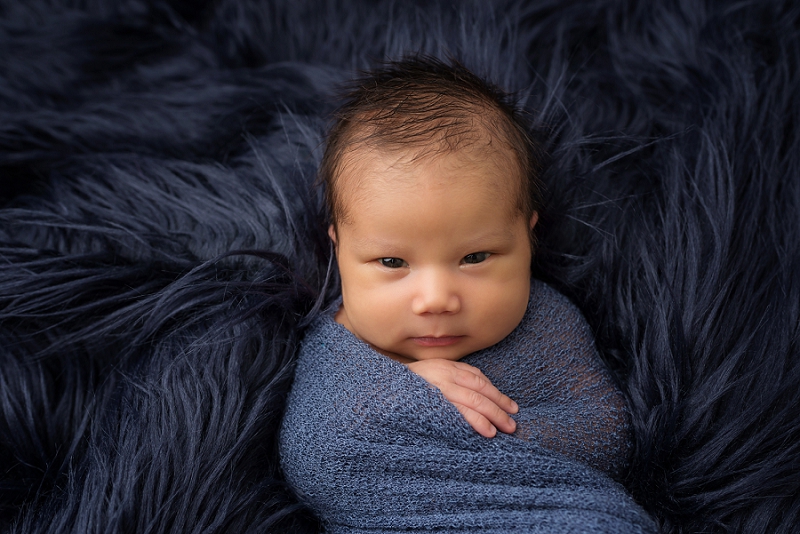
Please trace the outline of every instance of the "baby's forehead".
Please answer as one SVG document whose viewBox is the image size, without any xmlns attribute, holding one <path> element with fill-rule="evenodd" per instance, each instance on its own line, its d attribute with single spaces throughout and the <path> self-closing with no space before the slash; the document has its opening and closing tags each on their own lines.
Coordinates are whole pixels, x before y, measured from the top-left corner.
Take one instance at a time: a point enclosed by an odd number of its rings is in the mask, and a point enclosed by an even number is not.
<svg viewBox="0 0 800 534">
<path fill-rule="evenodd" d="M 495 184 L 497 175 L 502 175 L 502 186 L 510 185 L 515 188 L 519 182 L 519 166 L 515 154 L 510 150 L 488 144 L 480 145 L 476 144 L 455 150 L 440 146 L 376 145 L 360 143 L 348 147 L 342 157 L 342 164 L 339 175 L 339 185 L 363 185 L 371 180 L 380 179 L 380 174 L 376 172 L 376 168 L 390 169 L 394 171 L 393 176 L 397 179 L 403 176 L 413 177 L 417 175 L 414 171 L 421 167 L 455 169 L 459 168 L 468 169 L 476 165 L 488 166 L 498 170 L 485 178 Z M 341 183 L 355 180 L 356 184 Z"/>
<path fill-rule="evenodd" d="M 440 147 L 370 146 L 361 144 L 350 148 L 343 158 L 336 184 L 337 193 L 344 216 L 362 202 L 370 202 L 375 193 L 384 194 L 398 188 L 411 188 L 423 195 L 429 186 L 450 187 L 461 181 L 463 176 L 468 176 L 471 187 L 497 198 L 497 215 L 513 217 L 519 210 L 519 198 L 522 193 L 520 169 L 512 150 L 490 145 L 476 145 L 456 150 L 445 150 Z M 486 172 L 474 172 L 476 168 Z"/>
</svg>

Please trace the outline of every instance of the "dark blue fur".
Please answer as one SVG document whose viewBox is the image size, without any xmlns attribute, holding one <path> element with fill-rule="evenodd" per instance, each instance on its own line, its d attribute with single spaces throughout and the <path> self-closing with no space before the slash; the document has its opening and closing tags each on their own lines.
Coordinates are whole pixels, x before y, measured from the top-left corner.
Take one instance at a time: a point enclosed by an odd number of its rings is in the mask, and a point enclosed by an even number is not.
<svg viewBox="0 0 800 534">
<path fill-rule="evenodd" d="M 319 192 L 312 187 L 327 118 L 339 83 L 380 59 L 417 51 L 461 58 L 470 68 L 517 92 L 551 153 L 535 270 L 580 305 L 631 403 L 637 445 L 627 486 L 667 532 L 794 532 L 800 524 L 800 332 L 800 7 L 788 0 L 729 2 L 595 0 L 476 3 L 453 8 L 448 2 L 262 2 L 254 0 L 205 1 L 1 0 L 0 7 L 0 525 L 10 532 L 217 532 L 315 531 L 314 518 L 286 488 L 278 471 L 275 438 L 298 340 L 310 313 L 335 290 Z"/>
</svg>

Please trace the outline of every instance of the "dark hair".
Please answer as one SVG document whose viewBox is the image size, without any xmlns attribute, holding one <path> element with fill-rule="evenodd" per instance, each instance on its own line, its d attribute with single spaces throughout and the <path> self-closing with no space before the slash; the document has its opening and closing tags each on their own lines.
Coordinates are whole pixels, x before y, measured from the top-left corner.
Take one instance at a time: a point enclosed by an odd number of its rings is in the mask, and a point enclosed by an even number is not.
<svg viewBox="0 0 800 534">
<path fill-rule="evenodd" d="M 386 148 L 416 149 L 415 160 L 436 153 L 455 151 L 480 139 L 499 140 L 515 155 L 520 172 L 520 185 L 516 208 L 528 218 L 540 208 L 541 150 L 529 134 L 527 125 L 508 94 L 480 78 L 455 60 L 448 64 L 428 56 L 412 56 L 399 61 L 391 62 L 355 81 L 352 87 L 344 96 L 345 102 L 334 115 L 334 123 L 329 133 L 318 177 L 325 186 L 325 200 L 334 226 L 346 216 L 336 184 L 347 148 L 365 145 Z"/>
</svg>

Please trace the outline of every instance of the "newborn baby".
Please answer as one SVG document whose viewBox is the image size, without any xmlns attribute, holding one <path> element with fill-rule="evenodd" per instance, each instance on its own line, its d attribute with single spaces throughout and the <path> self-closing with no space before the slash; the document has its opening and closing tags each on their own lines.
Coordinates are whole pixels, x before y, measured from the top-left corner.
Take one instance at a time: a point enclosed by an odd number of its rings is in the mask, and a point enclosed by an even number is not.
<svg viewBox="0 0 800 534">
<path fill-rule="evenodd" d="M 539 193 L 537 152 L 514 108 L 501 92 L 460 66 L 417 58 L 395 63 L 362 80 L 340 112 L 330 134 L 320 171 L 332 220 L 329 230 L 341 277 L 341 298 L 312 324 L 303 341 L 281 432 L 281 461 L 287 479 L 301 498 L 319 514 L 329 532 L 456 531 L 508 532 L 654 532 L 652 522 L 614 480 L 625 467 L 630 439 L 624 400 L 598 356 L 584 318 L 565 297 L 530 275 Z"/>
</svg>

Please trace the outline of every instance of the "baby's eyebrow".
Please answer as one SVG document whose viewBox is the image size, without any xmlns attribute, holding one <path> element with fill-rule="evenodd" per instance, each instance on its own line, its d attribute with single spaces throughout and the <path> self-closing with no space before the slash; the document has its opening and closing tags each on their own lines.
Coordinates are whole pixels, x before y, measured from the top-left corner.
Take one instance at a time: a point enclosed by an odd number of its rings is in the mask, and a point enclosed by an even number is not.
<svg viewBox="0 0 800 534">
<path fill-rule="evenodd" d="M 401 246 L 397 241 L 370 236 L 358 237 L 351 237 L 351 245 L 360 249 L 377 249 L 388 253 L 392 252 L 396 252 L 400 250 Z"/>
<path fill-rule="evenodd" d="M 503 230 L 495 230 L 480 234 L 473 238 L 469 239 L 464 242 L 464 246 L 472 246 L 479 248 L 493 245 L 498 243 L 503 244 L 513 241 L 515 237 L 513 231 L 505 229 Z"/>
<path fill-rule="evenodd" d="M 494 247 L 501 246 L 514 241 L 515 237 L 513 231 L 506 229 L 501 230 L 493 230 L 481 233 L 467 238 L 460 242 L 459 245 L 470 252 L 475 252 Z M 394 254 L 401 254 L 408 247 L 408 243 L 404 241 L 399 241 L 372 236 L 351 237 L 351 245 L 358 249 L 365 250 L 376 250 L 388 256 Z"/>
</svg>

